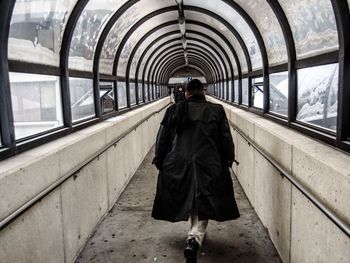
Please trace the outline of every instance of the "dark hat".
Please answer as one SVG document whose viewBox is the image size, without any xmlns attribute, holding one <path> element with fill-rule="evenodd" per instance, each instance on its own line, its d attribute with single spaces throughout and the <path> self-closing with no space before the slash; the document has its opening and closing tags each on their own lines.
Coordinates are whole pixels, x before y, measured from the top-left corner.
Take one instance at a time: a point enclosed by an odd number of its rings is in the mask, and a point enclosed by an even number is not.
<svg viewBox="0 0 350 263">
<path fill-rule="evenodd" d="M 186 91 L 203 91 L 204 89 L 204 87 L 201 81 L 197 79 L 194 79 L 189 82 L 188 83 L 186 87 Z"/>
</svg>

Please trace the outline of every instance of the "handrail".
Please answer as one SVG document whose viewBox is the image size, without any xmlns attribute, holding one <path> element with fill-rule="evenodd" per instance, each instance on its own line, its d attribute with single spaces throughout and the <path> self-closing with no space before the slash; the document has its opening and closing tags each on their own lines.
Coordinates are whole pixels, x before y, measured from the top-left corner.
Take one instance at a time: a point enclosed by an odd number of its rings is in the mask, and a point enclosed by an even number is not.
<svg viewBox="0 0 350 263">
<path fill-rule="evenodd" d="M 71 177 L 77 173 L 83 168 L 98 157 L 107 150 L 115 145 L 124 138 L 130 133 L 141 125 L 155 115 L 159 113 L 169 106 L 170 102 L 159 110 L 153 112 L 148 116 L 144 118 L 140 121 L 124 132 L 116 139 L 101 149 L 89 156 L 86 160 L 75 167 L 66 174 L 57 180 L 39 193 L 30 200 L 25 203 L 0 221 L 0 231 L 6 227 L 39 201 L 53 191 Z"/>
<path fill-rule="evenodd" d="M 295 178 L 286 170 L 282 167 L 275 161 L 263 150 L 258 146 L 256 145 L 254 141 L 247 136 L 231 121 L 229 121 L 234 130 L 244 139 L 270 163 L 274 167 L 280 172 L 280 175 L 286 178 L 306 197 L 317 207 L 341 230 L 350 238 L 350 226 L 341 218 L 337 215 L 324 204 L 321 200 L 305 187 L 303 185 L 300 181 Z"/>
</svg>

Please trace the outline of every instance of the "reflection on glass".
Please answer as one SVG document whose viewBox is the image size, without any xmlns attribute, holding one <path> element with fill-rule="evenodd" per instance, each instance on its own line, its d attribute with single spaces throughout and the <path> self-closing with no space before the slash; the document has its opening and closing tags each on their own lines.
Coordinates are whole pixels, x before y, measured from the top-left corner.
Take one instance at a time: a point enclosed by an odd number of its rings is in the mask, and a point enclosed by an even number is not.
<svg viewBox="0 0 350 263">
<path fill-rule="evenodd" d="M 67 22 L 70 14 L 77 0 L 44 1 L 42 0 L 17 0 L 14 9 L 11 19 L 8 48 L 9 59 L 41 64 L 59 66 L 59 56 L 63 34 Z"/>
<path fill-rule="evenodd" d="M 114 99 L 115 101 L 114 94 L 114 86 L 113 82 L 100 82 L 100 100 L 102 113 L 106 113 L 114 110 Z"/>
<path fill-rule="evenodd" d="M 234 80 L 234 91 L 235 89 L 234 96 L 234 102 L 238 103 L 239 101 L 239 84 L 238 80 Z"/>
<path fill-rule="evenodd" d="M 264 93 L 263 78 L 261 77 L 257 78 L 252 78 L 252 96 L 253 106 L 259 108 L 263 108 L 264 97 Z"/>
<path fill-rule="evenodd" d="M 227 93 L 226 82 L 222 82 L 222 86 L 224 91 L 223 94 L 223 99 L 227 100 Z"/>
<path fill-rule="evenodd" d="M 71 101 L 72 119 L 74 121 L 82 120 L 83 119 L 94 116 L 95 112 L 94 103 L 93 84 L 93 80 L 91 79 L 73 78 L 69 78 L 70 86 L 70 97 Z"/>
<path fill-rule="evenodd" d="M 121 109 L 127 107 L 126 87 L 126 84 L 127 83 L 118 81 L 117 84 L 118 102 L 118 108 Z"/>
<path fill-rule="evenodd" d="M 136 95 L 135 84 L 134 82 L 130 82 L 129 84 L 130 98 L 130 105 L 135 105 L 136 103 Z"/>
<path fill-rule="evenodd" d="M 289 88 L 288 81 L 288 72 L 286 71 L 287 72 L 282 72 L 271 74 L 270 75 L 270 111 L 281 115 L 286 116 L 288 115 L 288 86 Z"/>
<path fill-rule="evenodd" d="M 245 78 L 243 79 L 242 80 L 242 104 L 247 105 L 248 105 L 249 101 L 249 93 L 248 80 L 249 79 Z"/>
<path fill-rule="evenodd" d="M 60 89 L 60 78 L 56 76 L 38 75 L 34 74 L 14 73 L 10 72 L 11 97 L 14 121 L 16 139 L 20 139 L 26 137 L 39 133 L 50 130 L 63 125 L 62 108 Z"/>
<path fill-rule="evenodd" d="M 298 78 L 298 92 L 297 115 L 297 120 L 305 122 L 335 131 L 336 130 L 337 110 L 338 86 L 338 63 L 308 68 L 297 70 Z"/>
<path fill-rule="evenodd" d="M 287 17 L 292 30 L 293 35 L 295 42 L 297 54 L 297 58 L 299 59 L 333 51 L 338 49 L 338 37 L 336 23 L 331 1 L 327 0 L 300 0 L 296 1 L 284 0 L 279 0 L 280 3 Z"/>
</svg>

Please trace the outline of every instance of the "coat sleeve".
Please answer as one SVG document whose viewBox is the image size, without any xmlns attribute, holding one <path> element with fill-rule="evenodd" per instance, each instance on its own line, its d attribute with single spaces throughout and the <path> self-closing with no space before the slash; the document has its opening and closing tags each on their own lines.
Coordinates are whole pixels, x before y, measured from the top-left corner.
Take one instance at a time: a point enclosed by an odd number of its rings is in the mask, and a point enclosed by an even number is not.
<svg viewBox="0 0 350 263">
<path fill-rule="evenodd" d="M 230 128 L 224 109 L 222 109 L 223 111 L 223 117 L 220 124 L 220 134 L 222 149 L 222 155 L 224 164 L 230 167 L 231 167 L 235 159 L 235 156 L 234 143 L 231 135 Z"/>
<path fill-rule="evenodd" d="M 171 133 L 170 128 L 168 124 L 169 120 L 169 109 L 168 109 L 160 125 L 157 136 L 156 140 L 155 149 L 155 156 L 152 163 L 156 166 L 158 170 L 160 170 L 163 164 L 165 157 L 169 150 L 171 146 Z"/>
</svg>

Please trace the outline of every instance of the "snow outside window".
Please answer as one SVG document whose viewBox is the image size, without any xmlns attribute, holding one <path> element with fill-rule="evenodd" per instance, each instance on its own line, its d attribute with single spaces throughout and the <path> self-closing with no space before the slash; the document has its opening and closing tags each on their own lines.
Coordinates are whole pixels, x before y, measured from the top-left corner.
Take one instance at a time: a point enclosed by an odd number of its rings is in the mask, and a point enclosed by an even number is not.
<svg viewBox="0 0 350 263">
<path fill-rule="evenodd" d="M 142 89 L 142 85 L 140 85 L 139 82 L 137 86 L 138 90 L 139 103 L 143 103 L 143 98 Z"/>
<path fill-rule="evenodd" d="M 62 106 L 60 88 L 60 78 L 56 76 L 39 75 L 33 74 L 16 73 L 10 72 L 10 76 L 11 96 L 15 130 L 15 135 L 16 139 L 19 139 L 50 130 L 63 125 Z"/>
<path fill-rule="evenodd" d="M 234 96 L 234 102 L 238 103 L 239 101 L 239 82 L 240 81 L 236 80 L 234 82 L 234 91 L 235 89 Z"/>
<path fill-rule="evenodd" d="M 334 131 L 336 130 L 338 95 L 338 64 L 330 64 L 309 68 L 301 69 L 297 71 L 298 81 L 298 87 L 297 120 L 325 128 Z"/>
<path fill-rule="evenodd" d="M 272 74 L 270 74 L 270 90 L 269 88 L 270 96 L 270 111 L 281 115 L 286 116 L 288 115 L 288 92 L 289 82 L 288 73 L 286 70 L 285 72 L 281 72 Z"/>
<path fill-rule="evenodd" d="M 11 20 L 8 47 L 8 53 L 9 59 L 14 60 L 48 65 L 59 66 L 61 45 L 64 31 L 71 12 L 77 0 L 62 0 L 58 1 L 46 0 L 17 0 L 14 9 Z"/>
</svg>

